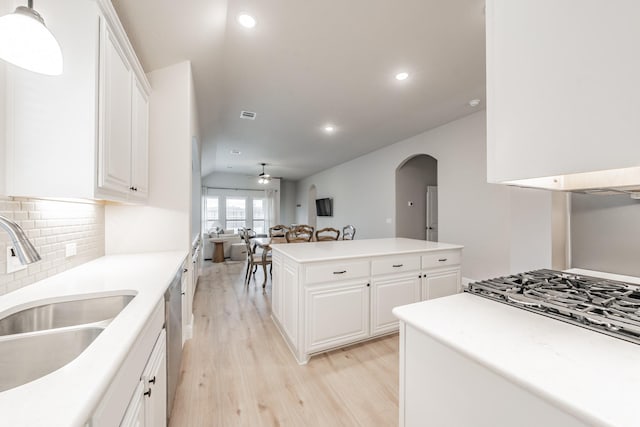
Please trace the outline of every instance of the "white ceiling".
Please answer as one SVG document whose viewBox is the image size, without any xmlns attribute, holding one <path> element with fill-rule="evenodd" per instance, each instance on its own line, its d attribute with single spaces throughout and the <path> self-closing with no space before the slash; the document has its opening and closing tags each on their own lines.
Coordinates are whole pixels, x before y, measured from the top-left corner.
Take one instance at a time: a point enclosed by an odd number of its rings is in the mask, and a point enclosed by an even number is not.
<svg viewBox="0 0 640 427">
<path fill-rule="evenodd" d="M 270 174 L 296 180 L 469 114 L 484 106 L 484 102 L 474 109 L 467 104 L 470 99 L 485 97 L 484 0 L 334 0 L 314 1 L 304 0 L 238 1 L 214 0 L 112 0 L 147 72 L 187 59 L 192 61 L 203 146 L 203 176 L 215 171 L 258 175 L 262 161 Z M 248 12 L 256 18 L 257 26 L 249 31 L 235 21 L 240 12 Z M 239 119 L 241 109 L 258 113 L 255 122 Z M 329 136 L 321 130 L 326 123 L 333 123 L 338 130 Z M 394 79 L 395 73 L 407 70 L 410 79 L 400 82 Z M 242 152 L 240 156 L 229 153 L 234 149 Z"/>
</svg>

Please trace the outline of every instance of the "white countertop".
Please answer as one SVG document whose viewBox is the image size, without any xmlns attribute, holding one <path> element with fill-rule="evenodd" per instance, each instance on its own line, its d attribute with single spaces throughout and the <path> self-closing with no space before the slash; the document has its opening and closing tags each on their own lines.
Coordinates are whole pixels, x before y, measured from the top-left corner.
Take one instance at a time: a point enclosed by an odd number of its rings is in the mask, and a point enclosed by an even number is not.
<svg viewBox="0 0 640 427">
<path fill-rule="evenodd" d="M 275 244 L 271 245 L 274 252 L 279 252 L 299 263 L 323 261 L 351 258 L 382 256 L 396 254 L 405 254 L 452 249 L 462 249 L 464 246 L 444 243 L 402 238 L 385 238 L 379 239 L 346 240 L 299 243 Z"/>
<path fill-rule="evenodd" d="M 465 293 L 395 308 L 393 312 L 397 317 L 439 341 L 536 394 L 555 405 L 592 425 L 639 426 L 638 396 L 640 391 L 640 346 L 635 344 L 471 294 Z M 595 276 L 640 283 L 640 279 L 575 269 L 570 271 Z"/>
<path fill-rule="evenodd" d="M 80 356 L 64 367 L 32 382 L 0 393 L 0 424 L 14 427 L 21 426 L 83 426 L 91 415 L 145 324 L 187 255 L 186 251 L 108 256 L 95 260 L 0 297 L 0 318 L 18 311 L 23 307 L 32 307 L 34 299 L 46 303 L 72 299 L 85 295 L 100 296 L 128 293 L 137 295 Z"/>
</svg>

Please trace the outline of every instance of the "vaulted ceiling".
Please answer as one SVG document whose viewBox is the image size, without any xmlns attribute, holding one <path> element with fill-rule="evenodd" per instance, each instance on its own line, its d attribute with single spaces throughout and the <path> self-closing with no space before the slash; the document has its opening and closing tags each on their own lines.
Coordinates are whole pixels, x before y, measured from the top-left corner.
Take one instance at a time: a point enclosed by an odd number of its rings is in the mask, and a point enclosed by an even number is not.
<svg viewBox="0 0 640 427">
<path fill-rule="evenodd" d="M 485 94 L 484 0 L 334 0 L 312 1 L 288 0 L 253 1 L 199 0 L 112 0 L 146 71 L 151 71 L 185 60 L 192 61 L 203 147 L 203 176 L 215 171 L 257 175 L 262 161 L 267 163 L 267 173 L 296 180 L 469 114 L 483 107 Z M 247 30 L 236 19 L 243 12 L 256 18 L 256 27 Z M 239 114 L 244 110 L 256 112 L 256 120 L 242 120 Z M 394 76 L 403 70 L 410 74 L 406 80 L 398 81 Z M 475 108 L 468 105 L 471 99 L 481 99 L 481 104 Z M 336 128 L 331 134 L 323 129 L 328 123 Z"/>
</svg>

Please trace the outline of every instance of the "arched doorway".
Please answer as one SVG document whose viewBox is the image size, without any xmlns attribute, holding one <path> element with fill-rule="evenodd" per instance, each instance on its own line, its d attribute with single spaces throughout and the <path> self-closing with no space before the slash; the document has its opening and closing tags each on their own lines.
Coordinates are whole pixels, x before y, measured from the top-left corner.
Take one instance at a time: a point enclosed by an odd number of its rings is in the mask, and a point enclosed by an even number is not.
<svg viewBox="0 0 640 427">
<path fill-rule="evenodd" d="M 316 228 L 317 219 L 316 212 L 316 206 L 315 201 L 317 197 L 317 191 L 316 186 L 312 184 L 309 189 L 308 196 L 308 217 L 307 224 L 315 228 Z"/>
<path fill-rule="evenodd" d="M 434 157 L 424 154 L 419 154 L 408 158 L 400 164 L 396 170 L 396 236 L 416 239 L 437 241 L 437 161 Z"/>
</svg>

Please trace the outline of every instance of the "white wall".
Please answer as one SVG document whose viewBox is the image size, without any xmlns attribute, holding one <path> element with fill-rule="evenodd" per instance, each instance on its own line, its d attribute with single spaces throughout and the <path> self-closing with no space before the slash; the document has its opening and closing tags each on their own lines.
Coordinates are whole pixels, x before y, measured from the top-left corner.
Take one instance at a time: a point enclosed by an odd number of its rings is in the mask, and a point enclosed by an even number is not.
<svg viewBox="0 0 640 427">
<path fill-rule="evenodd" d="M 463 275 L 474 280 L 511 273 L 514 269 L 550 268 L 550 229 L 546 229 L 551 205 L 544 200 L 550 199 L 551 193 L 538 190 L 524 190 L 486 183 L 486 113 L 482 111 L 381 149 L 299 181 L 297 185 L 296 203 L 302 206 L 296 209 L 297 222 L 305 222 L 307 215 L 307 195 L 311 184 L 317 187 L 318 197 L 334 197 L 334 217 L 318 219 L 318 227 L 333 226 L 339 229 L 346 224 L 353 224 L 357 229 L 356 238 L 394 237 L 395 231 L 395 174 L 397 167 L 408 158 L 418 154 L 427 154 L 438 160 L 439 222 L 439 241 L 464 245 Z M 512 205 L 524 202 L 528 204 L 527 219 L 520 219 L 521 212 L 516 209 L 512 211 Z M 528 242 L 524 248 L 512 248 L 512 243 Z M 532 218 L 541 218 L 532 227 L 528 221 Z M 518 242 L 512 242 L 512 235 L 518 237 Z"/>
<path fill-rule="evenodd" d="M 188 250 L 192 244 L 191 221 L 192 138 L 194 130 L 193 113 L 191 67 L 189 62 L 183 62 L 147 74 L 152 87 L 150 99 L 149 136 L 149 168 L 150 190 L 147 206 L 122 206 L 110 205 L 106 207 L 105 230 L 106 235 L 105 250 L 107 254 L 172 250 Z"/>
<path fill-rule="evenodd" d="M 201 135 L 197 111 L 197 100 L 193 78 L 191 71 L 189 73 L 190 77 L 189 82 L 190 87 L 189 91 L 190 103 L 190 115 L 191 121 L 190 125 L 191 145 L 191 162 L 192 166 L 191 171 L 191 207 L 190 230 L 191 242 L 200 234 L 202 209 L 201 184 L 202 179 L 201 164 L 201 158 L 202 150 L 200 140 Z"/>
<path fill-rule="evenodd" d="M 292 224 L 296 222 L 296 182 L 285 180 L 281 182 L 281 198 L 280 223 L 287 225 Z"/>
</svg>

